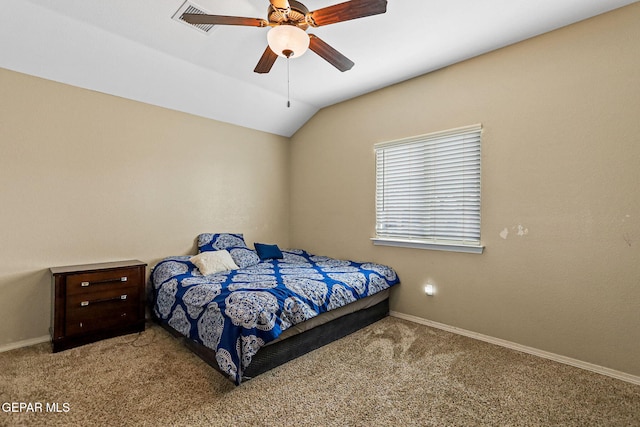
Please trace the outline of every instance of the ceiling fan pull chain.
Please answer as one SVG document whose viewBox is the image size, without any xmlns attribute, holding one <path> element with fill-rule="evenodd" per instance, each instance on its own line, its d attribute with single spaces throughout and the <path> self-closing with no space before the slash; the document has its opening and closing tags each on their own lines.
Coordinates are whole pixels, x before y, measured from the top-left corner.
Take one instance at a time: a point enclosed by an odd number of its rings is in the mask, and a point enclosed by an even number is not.
<svg viewBox="0 0 640 427">
<path fill-rule="evenodd" d="M 287 108 L 290 108 L 290 67 L 289 62 L 290 64 L 290 58 L 288 57 L 286 58 L 287 66 Z"/>
</svg>

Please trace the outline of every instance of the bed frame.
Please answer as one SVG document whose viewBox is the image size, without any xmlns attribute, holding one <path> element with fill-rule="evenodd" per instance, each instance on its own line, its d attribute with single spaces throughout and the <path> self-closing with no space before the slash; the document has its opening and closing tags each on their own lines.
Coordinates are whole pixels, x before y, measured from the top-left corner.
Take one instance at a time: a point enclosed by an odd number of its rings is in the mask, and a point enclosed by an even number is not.
<svg viewBox="0 0 640 427">
<path fill-rule="evenodd" d="M 250 364 L 243 372 L 242 381 L 245 381 L 316 349 L 350 334 L 388 316 L 389 312 L 389 300 L 386 299 L 370 307 L 340 317 L 296 335 L 291 336 L 263 347 L 254 355 Z M 228 378 L 228 375 L 220 370 L 215 358 L 215 351 L 185 337 L 167 324 L 154 317 L 154 320 L 174 336 L 182 341 L 184 345 L 192 351 L 207 363 Z"/>
</svg>

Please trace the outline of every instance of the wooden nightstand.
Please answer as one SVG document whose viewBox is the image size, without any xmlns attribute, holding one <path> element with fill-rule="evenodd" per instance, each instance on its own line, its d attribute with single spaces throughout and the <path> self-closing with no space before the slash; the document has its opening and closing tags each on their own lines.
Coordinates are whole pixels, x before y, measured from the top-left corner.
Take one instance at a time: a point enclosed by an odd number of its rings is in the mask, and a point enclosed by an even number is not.
<svg viewBox="0 0 640 427">
<path fill-rule="evenodd" d="M 136 260 L 49 268 L 52 275 L 52 311 L 50 329 L 53 353 L 88 343 L 120 335 L 143 331 L 145 327 L 145 273 L 146 263 Z"/>
</svg>

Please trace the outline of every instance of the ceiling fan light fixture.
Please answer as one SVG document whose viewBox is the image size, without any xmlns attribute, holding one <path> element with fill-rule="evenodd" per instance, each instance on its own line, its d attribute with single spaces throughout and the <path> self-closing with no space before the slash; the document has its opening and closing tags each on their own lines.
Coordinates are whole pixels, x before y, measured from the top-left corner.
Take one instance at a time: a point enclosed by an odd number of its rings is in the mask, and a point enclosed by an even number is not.
<svg viewBox="0 0 640 427">
<path fill-rule="evenodd" d="M 309 35 L 299 27 L 292 25 L 283 24 L 272 27 L 267 34 L 268 43 L 271 50 L 278 55 L 287 58 L 294 58 L 303 55 L 308 49 L 310 42 Z"/>
</svg>

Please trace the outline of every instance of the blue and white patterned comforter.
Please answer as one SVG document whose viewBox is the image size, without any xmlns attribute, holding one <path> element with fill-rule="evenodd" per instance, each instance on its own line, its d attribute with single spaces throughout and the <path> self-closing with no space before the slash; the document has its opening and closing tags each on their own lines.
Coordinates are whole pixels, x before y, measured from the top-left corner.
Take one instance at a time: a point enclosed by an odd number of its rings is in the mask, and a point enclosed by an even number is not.
<svg viewBox="0 0 640 427">
<path fill-rule="evenodd" d="M 151 276 L 154 300 L 154 312 L 159 319 L 189 338 L 216 351 L 216 360 L 221 370 L 229 375 L 236 384 L 240 384 L 243 369 L 247 367 L 258 350 L 267 343 L 274 340 L 289 327 L 325 312 L 381 291 L 400 282 L 396 274 L 390 267 L 372 263 L 361 263 L 313 255 L 301 250 L 283 251 L 284 258 L 264 261 L 250 267 L 203 276 L 195 265 L 189 261 L 189 256 L 168 257 L 155 266 Z"/>
</svg>

